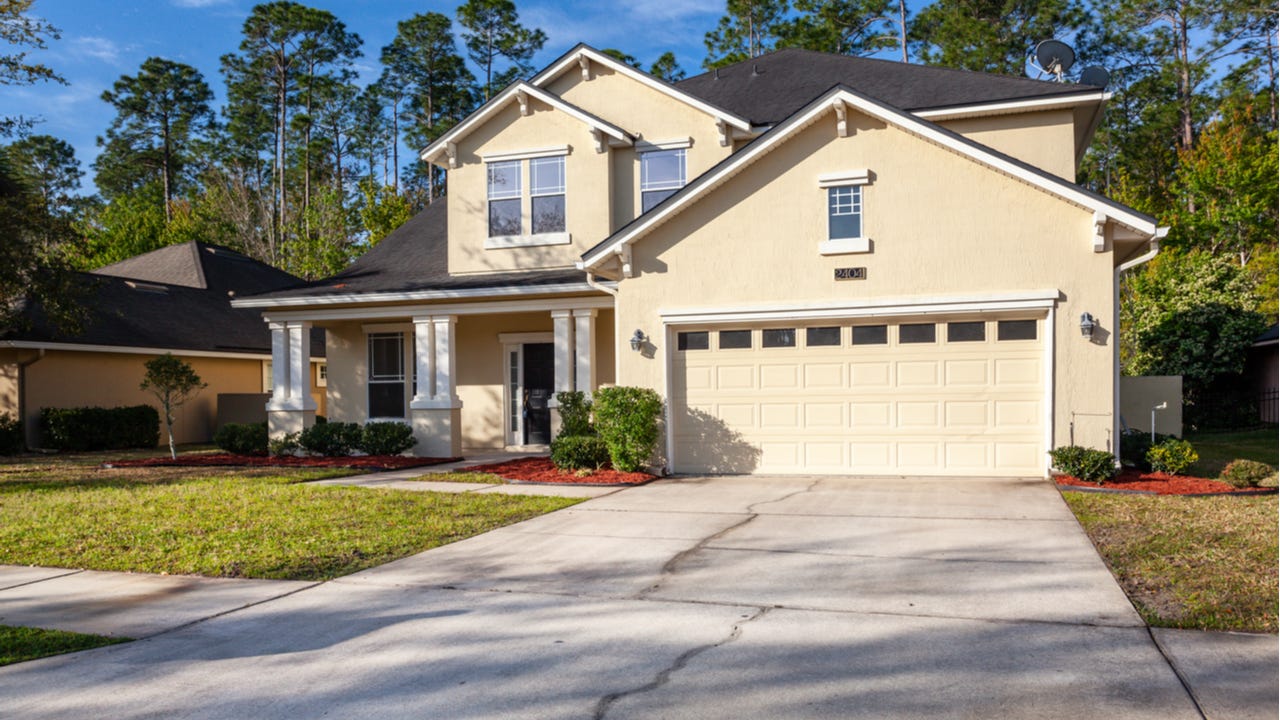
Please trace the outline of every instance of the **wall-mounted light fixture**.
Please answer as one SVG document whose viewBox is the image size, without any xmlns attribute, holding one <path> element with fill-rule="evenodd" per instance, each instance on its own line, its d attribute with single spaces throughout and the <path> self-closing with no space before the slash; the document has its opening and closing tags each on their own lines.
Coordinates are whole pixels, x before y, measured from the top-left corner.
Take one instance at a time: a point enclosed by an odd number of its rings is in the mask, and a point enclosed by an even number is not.
<svg viewBox="0 0 1280 720">
<path fill-rule="evenodd" d="M 630 339 L 630 346 L 633 351 L 640 351 L 641 349 L 648 340 L 647 336 L 639 329 L 636 329 Z"/>
<path fill-rule="evenodd" d="M 1080 326 L 1082 336 L 1086 338 L 1092 338 L 1094 331 L 1097 326 L 1097 323 L 1094 317 L 1090 313 L 1086 312 L 1081 315 Z"/>
</svg>

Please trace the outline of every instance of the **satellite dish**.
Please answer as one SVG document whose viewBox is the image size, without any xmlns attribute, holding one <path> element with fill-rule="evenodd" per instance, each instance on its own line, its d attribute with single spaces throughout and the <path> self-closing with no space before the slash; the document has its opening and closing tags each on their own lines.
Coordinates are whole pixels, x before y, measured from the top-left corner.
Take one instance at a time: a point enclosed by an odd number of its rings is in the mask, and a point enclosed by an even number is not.
<svg viewBox="0 0 1280 720">
<path fill-rule="evenodd" d="M 1075 59 L 1075 53 L 1069 46 L 1062 42 L 1050 39 L 1039 42 L 1034 51 L 1036 63 L 1041 71 L 1052 74 L 1061 82 L 1063 74 L 1073 65 Z"/>
<path fill-rule="evenodd" d="M 1079 83 L 1104 88 L 1108 85 L 1110 77 L 1108 71 L 1101 66 L 1093 65 L 1085 68 L 1081 71 Z"/>
</svg>

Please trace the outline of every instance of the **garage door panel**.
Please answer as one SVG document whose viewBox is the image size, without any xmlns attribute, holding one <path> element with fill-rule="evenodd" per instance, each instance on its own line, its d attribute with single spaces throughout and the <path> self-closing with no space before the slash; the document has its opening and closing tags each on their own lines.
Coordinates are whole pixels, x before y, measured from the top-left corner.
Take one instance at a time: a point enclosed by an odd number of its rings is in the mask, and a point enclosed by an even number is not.
<svg viewBox="0 0 1280 720">
<path fill-rule="evenodd" d="M 786 469 L 794 468 L 800 465 L 800 442 L 788 442 L 768 441 L 761 443 L 761 460 L 762 470 L 768 471 L 779 468 Z"/>
<path fill-rule="evenodd" d="M 936 429 L 940 427 L 938 402 L 900 402 L 896 404 L 897 427 L 907 429 Z"/>
<path fill-rule="evenodd" d="M 754 365 L 721 365 L 715 368 L 715 390 L 750 390 L 756 388 L 756 369 Z"/>
<path fill-rule="evenodd" d="M 906 388 L 937 387 L 940 383 L 939 365 L 937 361 L 930 360 L 928 361 L 901 361 L 896 363 L 897 387 Z"/>
<path fill-rule="evenodd" d="M 995 411 L 995 420 L 994 425 L 999 428 L 1008 428 L 1036 424 L 1040 421 L 1041 409 L 1041 403 L 1033 400 L 1013 400 L 999 399 L 994 401 Z"/>
<path fill-rule="evenodd" d="M 760 407 L 760 426 L 764 429 L 779 429 L 794 430 L 800 428 L 800 407 L 798 403 L 763 403 Z"/>
<path fill-rule="evenodd" d="M 712 407 L 711 415 L 717 418 L 731 427 L 741 431 L 757 428 L 756 416 L 757 406 L 753 403 L 723 403 Z"/>
<path fill-rule="evenodd" d="M 995 467 L 1005 469 L 1019 469 L 1043 465 L 1043 458 L 1039 457 L 1039 443 L 1019 443 L 997 442 L 995 446 Z"/>
<path fill-rule="evenodd" d="M 949 467 L 977 469 L 989 467 L 991 463 L 991 446 L 986 443 L 946 443 L 945 452 L 946 463 Z"/>
<path fill-rule="evenodd" d="M 989 425 L 989 402 L 985 400 L 956 400 L 945 402 L 945 423 L 947 427 L 984 428 Z"/>
<path fill-rule="evenodd" d="M 855 402 L 850 404 L 851 428 L 858 430 L 890 428 L 892 419 L 892 403 L 886 402 Z"/>
<path fill-rule="evenodd" d="M 809 430 L 841 430 L 845 427 L 844 414 L 844 405 L 840 403 L 806 403 L 804 407 L 804 427 Z"/>
<path fill-rule="evenodd" d="M 897 447 L 897 466 L 904 470 L 937 468 L 940 464 L 939 443 L 933 442 L 898 442 Z"/>
<path fill-rule="evenodd" d="M 894 463 L 892 443 L 886 441 L 882 442 L 857 442 L 849 443 L 850 457 L 850 467 L 856 471 L 870 471 L 867 469 L 887 469 L 893 467 Z"/>
<path fill-rule="evenodd" d="M 820 363 L 806 362 L 804 368 L 804 385 L 807 390 L 843 389 L 845 385 L 843 363 Z"/>
<path fill-rule="evenodd" d="M 862 388 L 887 388 L 891 386 L 891 362 L 855 362 L 850 364 L 850 386 L 855 389 Z"/>
<path fill-rule="evenodd" d="M 947 386 L 984 386 L 988 384 L 988 372 L 989 360 L 984 358 L 976 359 L 954 360 L 947 361 L 945 367 Z"/>
<path fill-rule="evenodd" d="M 762 389 L 786 389 L 793 390 L 800 388 L 799 375 L 799 366 L 795 364 L 786 364 L 776 365 L 770 364 L 760 366 L 760 385 Z"/>
<path fill-rule="evenodd" d="M 846 465 L 844 458 L 844 447 L 842 442 L 810 442 L 805 444 L 805 464 L 806 468 L 815 470 L 820 469 L 838 471 Z"/>
<path fill-rule="evenodd" d="M 995 360 L 995 381 L 997 385 L 1004 386 L 1018 385 L 1027 386 L 1039 386 L 1043 381 L 1039 360 L 1030 358 L 1010 358 Z"/>
</svg>

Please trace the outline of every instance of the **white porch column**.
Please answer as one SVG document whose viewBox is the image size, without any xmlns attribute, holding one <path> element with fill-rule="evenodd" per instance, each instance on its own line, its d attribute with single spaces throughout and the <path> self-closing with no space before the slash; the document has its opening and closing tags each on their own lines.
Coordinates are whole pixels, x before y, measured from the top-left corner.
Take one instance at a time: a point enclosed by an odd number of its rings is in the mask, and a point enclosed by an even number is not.
<svg viewBox="0 0 1280 720">
<path fill-rule="evenodd" d="M 417 383 L 417 387 L 411 402 L 411 408 L 425 407 L 430 404 L 434 394 L 432 390 L 435 372 L 435 343 L 433 318 L 427 317 L 413 317 L 415 337 L 415 360 Z"/>
<path fill-rule="evenodd" d="M 575 329 L 571 310 L 553 310 L 551 313 L 554 325 L 554 392 L 569 391 L 575 389 L 574 378 L 575 363 L 574 358 L 575 343 L 574 339 Z"/>
<path fill-rule="evenodd" d="M 598 311 L 594 309 L 574 309 L 573 314 L 575 328 L 574 332 L 575 348 L 575 389 L 588 394 L 592 392 L 596 386 L 595 351 L 595 328 Z"/>
<path fill-rule="evenodd" d="M 457 457 L 461 455 L 461 414 L 462 403 L 456 392 L 456 316 L 423 316 L 414 318 L 416 351 L 415 360 L 418 376 L 418 388 L 410 404 L 410 415 L 416 443 L 413 451 L 415 455 L 425 457 Z"/>
<path fill-rule="evenodd" d="M 310 393 L 310 335 L 311 323 L 304 321 L 288 322 L 289 346 L 289 391 L 290 404 L 294 409 L 301 410 L 315 411 L 317 407 Z"/>
<path fill-rule="evenodd" d="M 435 316 L 433 320 L 434 350 L 434 387 L 433 398 L 439 403 L 446 403 L 451 406 L 456 404 L 460 406 L 456 392 L 454 375 L 456 364 L 456 349 L 454 340 L 457 320 L 457 316 Z"/>
<path fill-rule="evenodd" d="M 300 432 L 315 423 L 316 404 L 310 395 L 310 322 L 270 322 L 272 337 L 272 366 L 273 392 L 267 406 L 269 436 L 275 438 L 291 433 Z"/>
<path fill-rule="evenodd" d="M 289 381 L 289 347 L 286 324 L 282 322 L 270 322 L 269 326 L 272 340 L 272 395 L 267 408 L 284 407 L 290 394 Z"/>
</svg>

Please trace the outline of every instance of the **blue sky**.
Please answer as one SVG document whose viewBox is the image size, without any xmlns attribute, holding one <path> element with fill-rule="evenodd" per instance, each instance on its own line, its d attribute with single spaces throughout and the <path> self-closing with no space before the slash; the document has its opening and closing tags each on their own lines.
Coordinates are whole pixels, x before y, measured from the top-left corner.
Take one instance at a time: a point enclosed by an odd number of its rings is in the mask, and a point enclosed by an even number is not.
<svg viewBox="0 0 1280 720">
<path fill-rule="evenodd" d="M 26 87 L 5 86 L 0 98 L 0 115 L 38 116 L 44 119 L 32 132 L 57 136 L 72 143 L 86 173 L 85 189 L 91 191 L 91 163 L 98 153 L 94 138 L 103 134 L 114 113 L 99 97 L 123 74 L 134 74 L 146 57 L 159 56 L 198 67 L 222 104 L 224 89 L 219 70 L 219 56 L 237 50 L 242 24 L 256 2 L 249 0 L 152 0 L 146 3 L 123 0 L 36 0 L 31 14 L 46 19 L 62 31 L 60 40 L 50 41 L 48 50 L 32 52 L 31 59 L 50 65 L 68 81 L 69 85 L 44 84 Z M 631 0 L 625 3 L 603 3 L 586 0 L 516 0 L 524 24 L 545 30 L 549 40 L 534 61 L 539 68 L 579 42 L 622 49 L 648 65 L 664 51 L 673 50 L 685 71 L 695 75 L 704 56 L 703 37 L 723 12 L 723 3 L 716 0 Z M 379 50 L 394 37 L 396 22 L 420 12 L 436 11 L 452 16 L 462 0 L 411 2 L 400 0 L 320 0 L 305 3 L 331 11 L 364 40 L 364 57 L 357 62 L 363 83 L 380 73 Z"/>
</svg>

